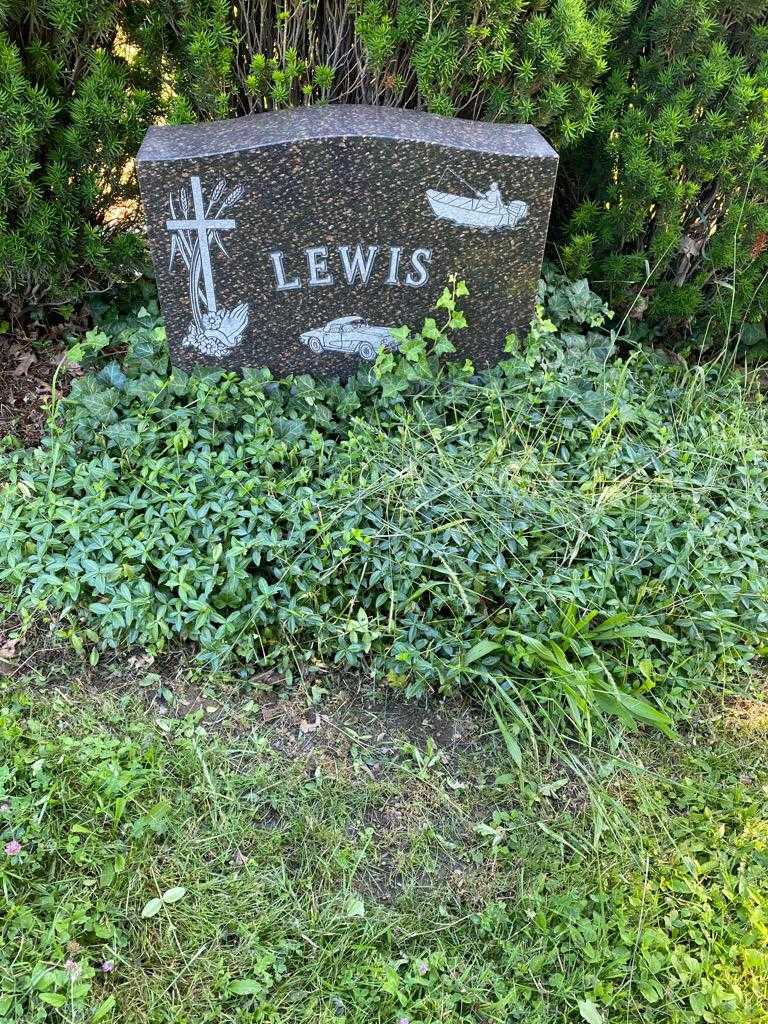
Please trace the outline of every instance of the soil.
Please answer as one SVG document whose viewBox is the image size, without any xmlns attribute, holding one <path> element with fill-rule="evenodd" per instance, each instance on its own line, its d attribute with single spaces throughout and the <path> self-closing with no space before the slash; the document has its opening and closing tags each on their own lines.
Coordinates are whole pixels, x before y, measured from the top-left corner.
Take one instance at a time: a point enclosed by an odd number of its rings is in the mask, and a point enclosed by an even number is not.
<svg viewBox="0 0 768 1024">
<path fill-rule="evenodd" d="M 404 695 L 386 686 L 376 686 L 367 674 L 319 666 L 304 667 L 303 676 L 289 684 L 275 671 L 243 671 L 231 676 L 220 673 L 209 683 L 210 673 L 195 665 L 193 649 L 185 647 L 156 658 L 140 650 L 105 655 L 94 668 L 60 641 L 51 647 L 52 631 L 28 632 L 22 642 L 9 639 L 18 623 L 7 621 L 0 630 L 0 676 L 30 684 L 36 677 L 64 691 L 81 687 L 96 697 L 105 693 L 137 698 L 146 712 L 159 719 L 175 720 L 197 715 L 206 731 L 231 737 L 251 732 L 255 726 L 268 737 L 273 748 L 291 759 L 305 759 L 316 764 L 357 754 L 369 763 L 390 757 L 405 743 L 425 751 L 429 742 L 438 750 L 441 763 L 447 766 L 459 755 L 477 750 L 493 725 L 478 707 L 463 697 L 406 699 Z"/>
<path fill-rule="evenodd" d="M 16 341 L 6 336 L 0 338 L 0 439 L 9 435 L 17 438 L 25 448 L 38 445 L 45 427 L 54 374 L 63 357 L 64 349 L 60 340 L 54 340 L 48 344 L 36 347 L 31 341 Z M 60 397 L 68 392 L 71 379 L 80 372 L 78 367 L 68 367 L 60 372 L 57 384 L 57 390 Z"/>
<path fill-rule="evenodd" d="M 12 330 L 7 321 L 3 321 L 0 332 L 0 439 L 9 435 L 18 439 L 24 447 L 37 446 L 44 431 L 54 375 L 72 338 L 80 335 L 93 325 L 93 317 L 86 303 L 74 309 L 68 309 L 66 317 L 56 310 L 49 310 L 44 319 L 39 321 L 29 317 L 15 321 Z M 61 368 L 57 381 L 57 390 L 59 397 L 67 395 L 72 378 L 83 374 L 78 366 L 69 365 Z"/>
</svg>

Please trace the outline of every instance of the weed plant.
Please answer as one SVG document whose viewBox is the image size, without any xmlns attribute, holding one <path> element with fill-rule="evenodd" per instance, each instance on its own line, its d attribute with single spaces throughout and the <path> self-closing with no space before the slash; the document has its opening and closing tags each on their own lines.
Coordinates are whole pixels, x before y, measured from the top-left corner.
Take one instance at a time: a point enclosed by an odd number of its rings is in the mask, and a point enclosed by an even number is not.
<svg viewBox="0 0 768 1024">
<path fill-rule="evenodd" d="M 668 712 L 703 684 L 726 678 L 764 649 L 768 607 L 768 473 L 765 408 L 754 382 L 720 366 L 690 367 L 636 347 L 619 351 L 605 324 L 607 310 L 586 284 L 552 277 L 541 285 L 539 316 L 526 342 L 510 339 L 504 361 L 486 374 L 443 359 L 453 349 L 448 335 L 463 326 L 461 282 L 453 282 L 420 333 L 400 331 L 401 355 L 382 353 L 375 367 L 342 384 L 301 377 L 275 382 L 267 372 L 169 371 L 164 331 L 154 308 L 105 325 L 69 354 L 84 364 L 108 343 L 126 343 L 127 354 L 76 381 L 69 396 L 52 408 L 50 432 L 37 451 L 6 450 L 0 463 L 5 483 L 0 511 L 1 606 L 21 630 L 46 617 L 81 651 L 137 644 L 155 652 L 184 639 L 197 645 L 200 658 L 214 668 L 234 659 L 291 673 L 311 661 L 370 667 L 376 675 L 412 694 L 470 686 L 500 697 L 517 732 L 543 722 L 558 730 L 566 721 L 588 739 L 594 723 L 607 715 L 669 728 Z"/>
</svg>

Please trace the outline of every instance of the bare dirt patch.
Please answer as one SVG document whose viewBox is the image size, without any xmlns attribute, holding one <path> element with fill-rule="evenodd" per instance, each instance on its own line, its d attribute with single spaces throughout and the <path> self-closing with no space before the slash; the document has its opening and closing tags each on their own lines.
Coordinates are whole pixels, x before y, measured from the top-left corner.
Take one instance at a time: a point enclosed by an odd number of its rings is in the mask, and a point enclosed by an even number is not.
<svg viewBox="0 0 768 1024">
<path fill-rule="evenodd" d="M 35 446 L 39 443 L 44 429 L 54 373 L 62 355 L 61 349 L 53 349 L 38 354 L 32 347 L 10 342 L 6 337 L 0 345 L 0 437 L 11 436 L 18 438 L 25 447 Z M 62 394 L 67 391 L 67 381 L 62 385 Z"/>
<path fill-rule="evenodd" d="M 86 330 L 91 322 L 90 313 L 85 308 L 65 322 L 40 324 L 27 323 L 23 332 L 0 335 L 0 438 L 9 435 L 18 439 L 25 448 L 39 444 L 44 431 L 54 375 L 62 362 L 69 338 Z M 78 366 L 61 366 L 57 382 L 57 392 L 60 397 L 67 395 L 72 379 L 82 373 Z"/>
<path fill-rule="evenodd" d="M 137 651 L 103 656 L 95 667 L 63 645 L 52 643 L 49 631 L 10 646 L 1 666 L 3 676 L 30 685 L 36 677 L 65 692 L 82 688 L 95 698 L 107 693 L 137 699 L 145 711 L 157 719 L 173 721 L 194 716 L 208 733 L 236 736 L 255 731 L 267 737 L 272 748 L 290 759 L 303 759 L 310 765 L 359 758 L 374 778 L 381 765 L 399 752 L 412 750 L 414 771 L 421 755 L 448 771 L 459 756 L 477 750 L 493 725 L 478 706 L 461 695 L 407 699 L 401 693 L 375 682 L 365 671 L 347 671 L 311 665 L 290 685 L 275 671 L 210 672 L 195 663 L 193 650 L 184 648 L 156 657 Z"/>
</svg>

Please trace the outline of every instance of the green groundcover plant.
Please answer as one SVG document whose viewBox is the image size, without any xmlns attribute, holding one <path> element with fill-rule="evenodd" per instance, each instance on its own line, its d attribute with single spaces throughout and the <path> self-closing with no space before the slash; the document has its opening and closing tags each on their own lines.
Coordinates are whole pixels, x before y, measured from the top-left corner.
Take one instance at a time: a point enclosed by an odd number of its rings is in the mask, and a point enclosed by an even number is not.
<svg viewBox="0 0 768 1024">
<path fill-rule="evenodd" d="M 474 685 L 503 694 L 511 710 L 539 705 L 539 720 L 565 715 L 582 731 L 601 713 L 667 726 L 655 698 L 679 698 L 701 682 L 742 667 L 765 643 L 768 588 L 766 414 L 759 391 L 743 378 L 716 368 L 688 368 L 642 350 L 616 351 L 614 337 L 601 328 L 606 309 L 586 285 L 553 278 L 541 285 L 542 312 L 524 345 L 510 339 L 508 356 L 496 369 L 478 376 L 470 366 L 441 361 L 453 348 L 445 332 L 463 327 L 461 281 L 447 288 L 439 304 L 445 329 L 430 318 L 418 335 L 401 329 L 401 355 L 381 354 L 375 368 L 343 385 L 300 377 L 278 383 L 266 372 L 169 372 L 164 330 L 152 309 L 94 332 L 70 356 L 87 362 L 87 353 L 118 339 L 128 345 L 126 356 L 82 377 L 53 412 L 50 433 L 36 451 L 6 450 L 0 521 L 2 608 L 23 627 L 49 615 L 78 648 L 138 644 L 155 651 L 188 639 L 214 667 L 234 657 L 291 671 L 305 661 L 371 666 L 376 674 L 412 693 Z"/>
</svg>

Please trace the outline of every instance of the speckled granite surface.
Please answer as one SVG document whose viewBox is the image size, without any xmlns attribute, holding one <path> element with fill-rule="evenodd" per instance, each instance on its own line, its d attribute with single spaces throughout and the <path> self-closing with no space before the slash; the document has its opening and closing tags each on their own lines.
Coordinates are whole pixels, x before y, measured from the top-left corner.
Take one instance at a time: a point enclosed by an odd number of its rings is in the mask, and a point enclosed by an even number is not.
<svg viewBox="0 0 768 1024">
<path fill-rule="evenodd" d="M 471 295 L 463 303 L 470 327 L 454 336 L 458 358 L 471 358 L 479 370 L 498 361 L 507 332 L 525 332 L 531 317 L 557 167 L 557 155 L 533 127 L 468 122 L 386 108 L 330 106 L 190 126 L 150 128 L 138 156 L 139 180 L 147 217 L 150 244 L 174 362 L 181 365 L 269 366 L 278 377 L 292 372 L 344 377 L 393 341 L 386 328 L 405 323 L 419 327 L 452 272 L 467 280 Z"/>
</svg>

